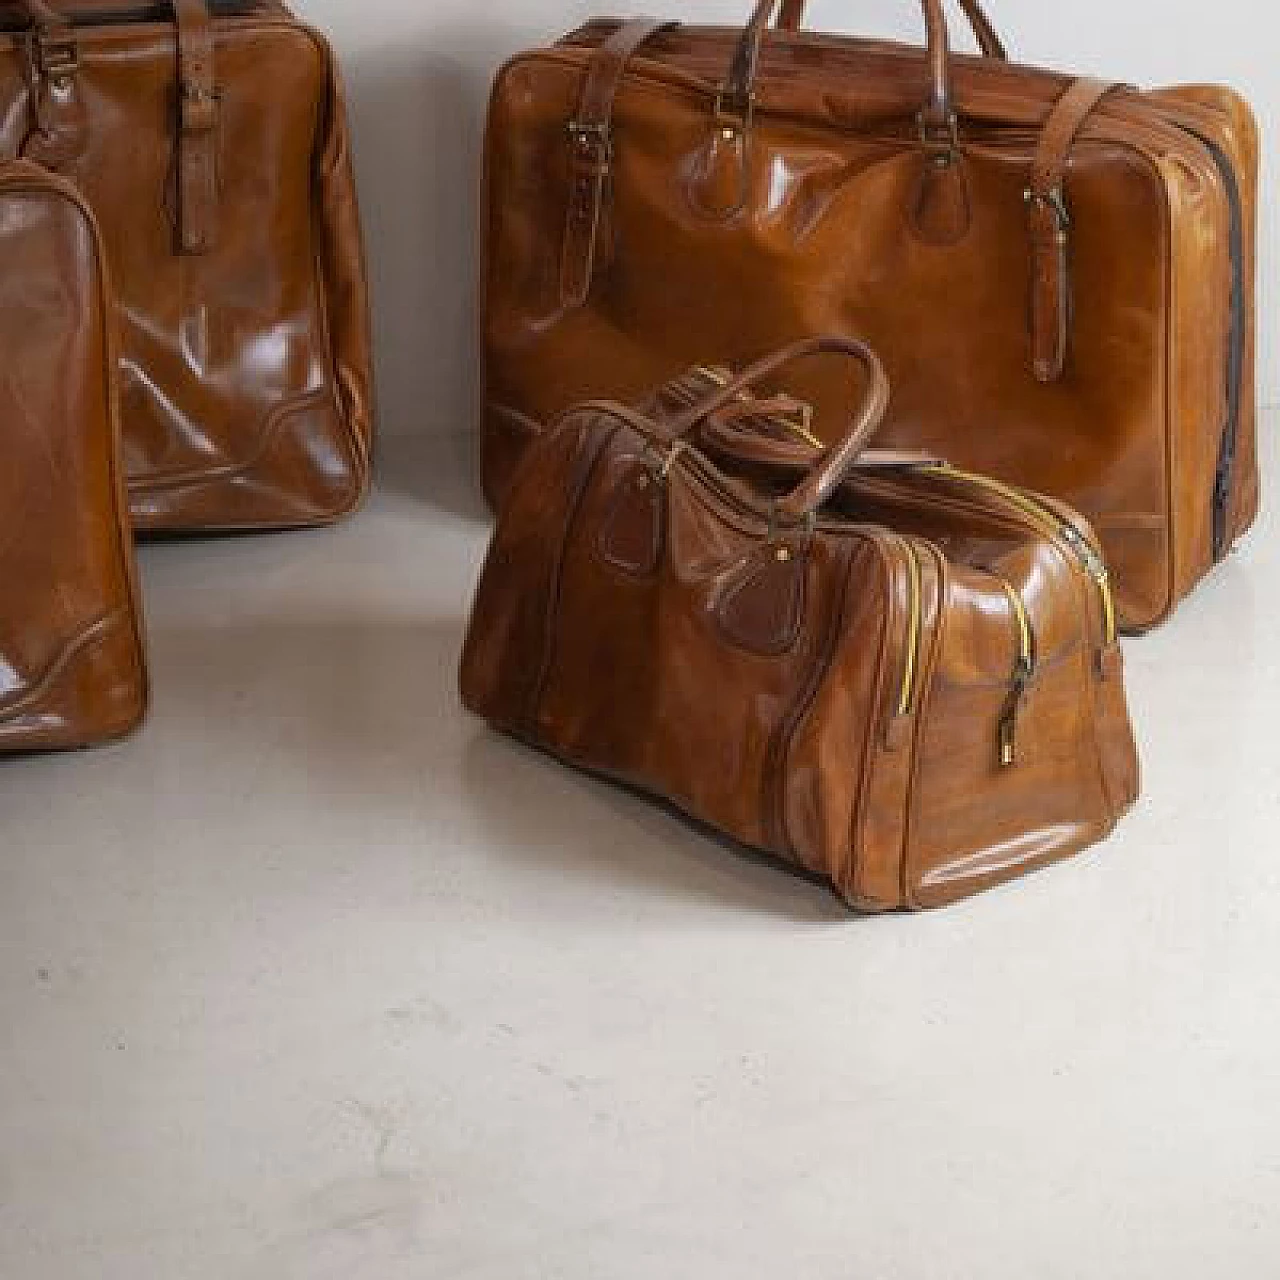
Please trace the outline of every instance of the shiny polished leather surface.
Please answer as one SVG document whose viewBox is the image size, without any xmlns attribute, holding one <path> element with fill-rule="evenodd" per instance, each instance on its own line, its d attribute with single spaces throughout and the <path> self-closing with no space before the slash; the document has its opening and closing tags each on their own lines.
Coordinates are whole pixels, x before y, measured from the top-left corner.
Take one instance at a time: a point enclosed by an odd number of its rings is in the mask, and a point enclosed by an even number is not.
<svg viewBox="0 0 1280 1280">
<path fill-rule="evenodd" d="M 134 521 L 144 531 L 236 530 L 317 524 L 341 516 L 361 501 L 369 479 L 372 415 L 369 326 L 362 246 L 342 92 L 332 53 L 323 39 L 273 3 L 214 4 L 211 20 L 203 0 L 140 4 L 111 0 L 52 4 L 76 24 L 29 33 L 31 4 L 0 7 L 0 142 L 5 154 L 30 156 L 74 181 L 90 200 L 104 233 L 117 296 L 126 459 Z"/>
<path fill-rule="evenodd" d="M 1121 622 L 1132 631 L 1161 622 L 1253 521 L 1258 508 L 1253 367 L 1257 133 L 1248 105 L 1227 89 L 1190 88 L 1146 94 L 984 57 L 943 57 L 936 0 L 927 0 L 932 50 L 763 28 L 774 7 L 765 1 L 755 12 L 745 57 L 742 30 L 678 25 L 648 33 L 600 20 L 553 47 L 516 57 L 495 81 L 486 148 L 483 473 L 490 502 L 500 506 L 523 449 L 565 408 L 600 393 L 633 399 L 700 359 L 732 364 L 808 333 L 864 334 L 883 355 L 895 387 L 884 443 L 939 453 L 964 465 L 1067 500 L 1097 526 L 1115 573 Z M 1230 201 L 1224 163 L 1240 188 L 1239 291 L 1233 290 Z M 1216 472 L 1229 434 L 1236 442 L 1227 492 L 1215 499 Z M 1240 296 L 1238 376 L 1232 376 L 1232 293 Z M 828 374 L 817 372 L 799 390 L 820 397 Z M 956 112 L 954 146 L 944 121 Z"/>
<path fill-rule="evenodd" d="M 136 726 L 146 710 L 147 686 L 123 476 L 119 468 L 119 421 L 112 315 L 98 234 L 91 214 L 73 189 L 30 164 L 0 165 L 0 330 L 5 356 L 0 388 L 0 753 L 79 747 L 118 737 Z"/>
<path fill-rule="evenodd" d="M 1082 850 L 1107 835 L 1138 794 L 1138 763 L 1124 695 L 1121 656 L 1098 591 L 1067 542 L 1030 526 L 1024 509 L 968 480 L 898 457 L 859 455 L 884 404 L 830 435 L 842 442 L 815 462 L 778 437 L 776 399 L 727 405 L 721 390 L 696 372 L 651 398 L 646 413 L 602 402 L 572 410 L 532 445 L 510 486 L 479 587 L 462 662 L 461 689 L 467 707 L 496 726 L 577 766 L 650 792 L 733 838 L 829 879 L 849 904 L 872 911 L 939 906 Z M 1087 524 L 1053 505 L 1054 520 L 1091 539 Z"/>
</svg>

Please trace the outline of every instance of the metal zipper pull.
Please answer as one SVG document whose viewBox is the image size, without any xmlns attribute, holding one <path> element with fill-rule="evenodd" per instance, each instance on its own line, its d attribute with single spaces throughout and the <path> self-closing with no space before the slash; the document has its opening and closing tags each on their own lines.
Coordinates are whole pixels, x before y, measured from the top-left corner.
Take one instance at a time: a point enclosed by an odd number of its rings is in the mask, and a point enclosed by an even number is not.
<svg viewBox="0 0 1280 1280">
<path fill-rule="evenodd" d="M 1012 767 L 1017 761 L 1017 731 L 1019 718 L 1027 692 L 1034 676 L 1033 662 L 1024 657 L 1020 657 L 1009 695 L 1000 719 L 998 728 L 999 760 L 1002 768 Z"/>
</svg>

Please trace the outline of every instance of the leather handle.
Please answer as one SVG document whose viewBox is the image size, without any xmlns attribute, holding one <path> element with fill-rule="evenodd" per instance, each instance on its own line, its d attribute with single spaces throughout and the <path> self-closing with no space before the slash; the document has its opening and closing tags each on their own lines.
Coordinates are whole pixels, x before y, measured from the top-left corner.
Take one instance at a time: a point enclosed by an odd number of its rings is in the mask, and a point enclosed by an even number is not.
<svg viewBox="0 0 1280 1280">
<path fill-rule="evenodd" d="M 948 27 L 941 0 L 921 0 L 927 29 L 930 73 L 930 96 L 921 113 L 922 131 L 933 137 L 943 136 L 953 141 L 955 119 L 950 69 L 950 49 Z M 751 108 L 763 40 L 770 23 L 786 0 L 759 0 L 736 49 L 723 93 L 724 100 L 745 116 Z M 787 14 L 785 10 L 780 14 L 785 21 Z"/>
<path fill-rule="evenodd" d="M 167 0 L 176 28 L 178 86 L 176 108 L 178 138 L 176 171 L 178 248 L 185 254 L 204 254 L 215 245 L 218 197 L 218 128 L 220 105 L 215 70 L 215 42 L 213 18 L 207 0 Z M 65 167 L 82 152 L 89 129 L 87 112 L 76 74 L 79 63 L 74 16 L 60 11 L 46 0 L 17 0 L 32 22 L 33 67 L 32 108 L 36 128 L 23 147 L 23 154 L 53 168 Z"/>
<path fill-rule="evenodd" d="M 984 56 L 997 60 L 1008 61 L 1007 50 L 995 28 L 985 13 L 978 0 L 957 0 L 968 20 Z M 803 24 L 807 0 L 783 0 L 776 24 L 779 29 L 794 32 L 799 30 Z"/>
<path fill-rule="evenodd" d="M 870 346 L 858 339 L 830 336 L 807 339 L 790 345 L 738 373 L 697 404 L 666 420 L 671 437 L 681 444 L 699 424 L 756 385 L 798 360 L 820 355 L 841 355 L 862 364 L 868 372 L 869 384 L 861 405 L 841 438 L 821 453 L 797 488 L 774 505 L 774 513 L 779 522 L 796 526 L 811 519 L 848 477 L 883 422 L 890 401 L 890 382 L 883 364 Z"/>
</svg>

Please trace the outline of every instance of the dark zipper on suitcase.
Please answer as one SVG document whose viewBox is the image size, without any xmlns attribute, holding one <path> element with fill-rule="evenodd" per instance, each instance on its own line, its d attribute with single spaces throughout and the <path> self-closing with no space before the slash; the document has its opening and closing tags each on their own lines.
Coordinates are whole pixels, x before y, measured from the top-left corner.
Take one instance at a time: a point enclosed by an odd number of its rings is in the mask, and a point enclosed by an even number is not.
<svg viewBox="0 0 1280 1280">
<path fill-rule="evenodd" d="M 1235 485 L 1243 386 L 1245 343 L 1244 218 L 1239 183 L 1229 157 L 1218 144 L 1197 134 L 1213 158 L 1222 176 L 1227 190 L 1231 224 L 1229 240 L 1232 275 L 1232 292 L 1228 359 L 1227 420 L 1220 448 L 1213 495 L 1213 555 L 1215 563 L 1221 561 L 1230 549 L 1229 515 Z"/>
</svg>

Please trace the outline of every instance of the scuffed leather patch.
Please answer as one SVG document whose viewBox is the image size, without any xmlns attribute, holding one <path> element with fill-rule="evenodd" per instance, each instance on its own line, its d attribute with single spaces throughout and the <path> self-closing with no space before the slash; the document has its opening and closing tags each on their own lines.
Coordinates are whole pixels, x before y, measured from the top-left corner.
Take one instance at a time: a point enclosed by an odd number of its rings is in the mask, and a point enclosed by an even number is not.
<svg viewBox="0 0 1280 1280">
<path fill-rule="evenodd" d="M 775 657 L 790 651 L 798 640 L 804 612 L 806 558 L 802 550 L 786 547 L 787 559 L 778 559 L 778 547 L 770 546 L 745 560 L 719 598 L 716 608 L 717 621 L 727 638 L 739 648 L 764 656 Z"/>
</svg>

